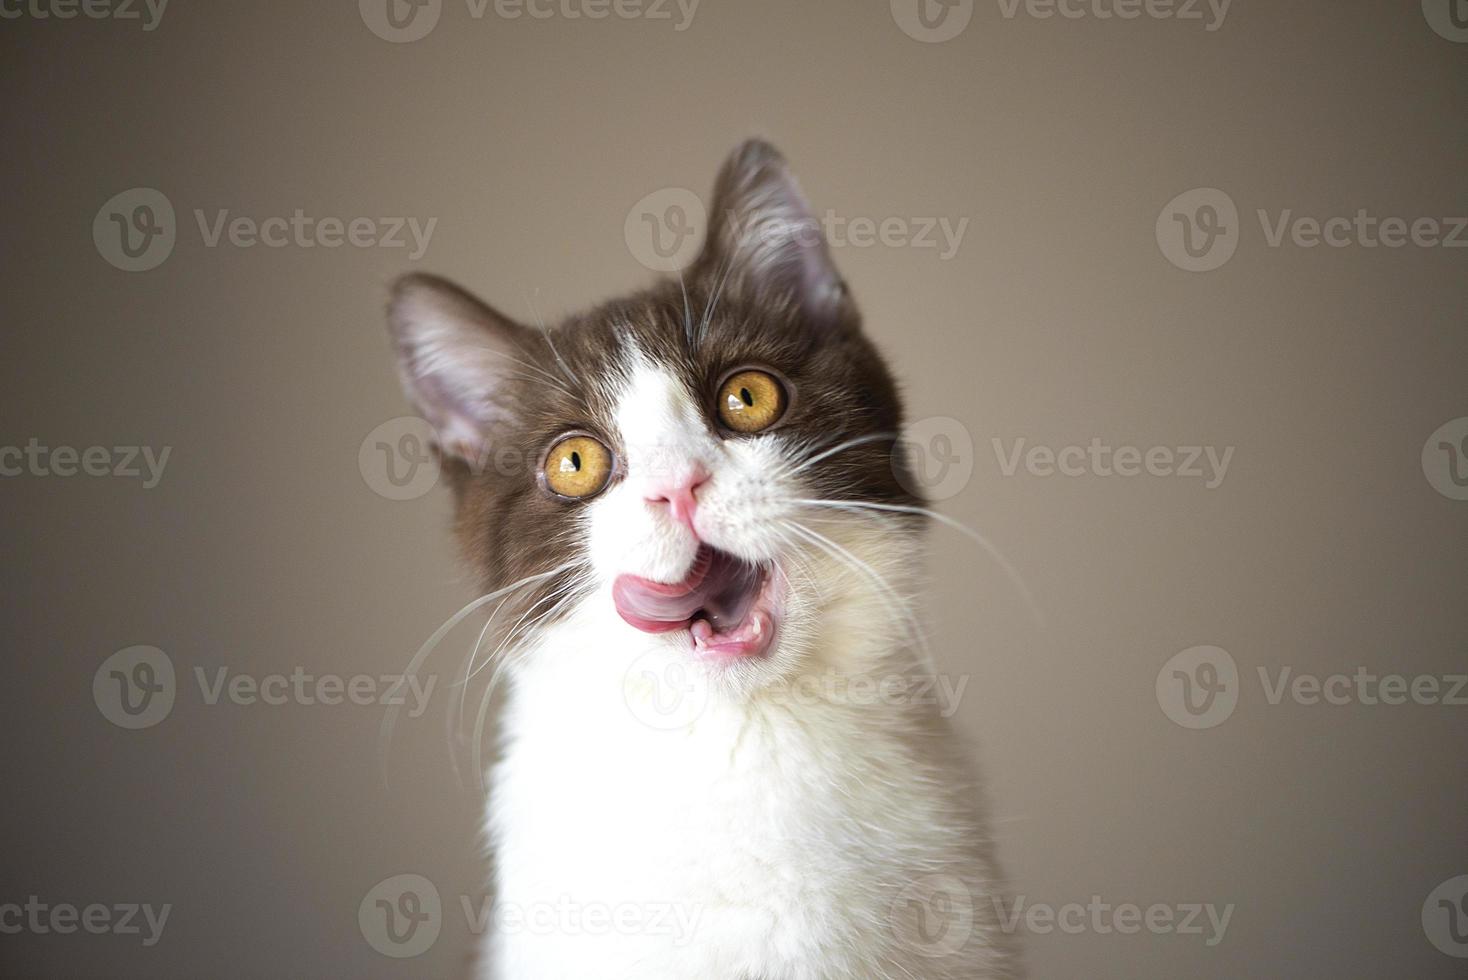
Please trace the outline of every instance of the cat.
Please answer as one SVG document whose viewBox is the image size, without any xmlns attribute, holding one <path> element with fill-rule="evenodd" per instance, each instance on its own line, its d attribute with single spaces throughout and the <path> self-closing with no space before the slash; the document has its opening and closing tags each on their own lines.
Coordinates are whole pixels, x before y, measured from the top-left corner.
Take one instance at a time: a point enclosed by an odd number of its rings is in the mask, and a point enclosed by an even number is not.
<svg viewBox="0 0 1468 980">
<path fill-rule="evenodd" d="M 549 328 L 520 325 L 447 280 L 415 273 L 395 283 L 387 315 L 402 382 L 415 408 L 431 425 L 456 505 L 456 537 L 496 611 L 508 695 L 500 719 L 500 757 L 490 768 L 486 827 L 493 857 L 494 916 L 475 969 L 483 980 L 629 979 L 752 980 L 1017 978 L 1022 974 L 1014 937 L 999 926 L 1003 886 L 973 770 L 929 692 L 932 670 L 911 609 L 927 522 L 902 440 L 902 402 L 887 365 L 867 335 L 810 207 L 779 151 L 756 139 L 738 147 L 717 176 L 702 253 L 680 275 Z"/>
</svg>

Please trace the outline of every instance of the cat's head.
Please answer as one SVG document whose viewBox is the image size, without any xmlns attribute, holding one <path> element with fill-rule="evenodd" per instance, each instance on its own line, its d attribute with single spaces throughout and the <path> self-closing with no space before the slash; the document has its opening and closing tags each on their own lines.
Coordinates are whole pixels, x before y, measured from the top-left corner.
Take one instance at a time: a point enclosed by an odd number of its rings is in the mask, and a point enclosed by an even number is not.
<svg viewBox="0 0 1468 980">
<path fill-rule="evenodd" d="M 404 387 L 438 434 L 444 468 L 456 493 L 460 542 L 488 592 L 540 575 L 506 597 L 524 636 L 532 639 L 548 625 L 579 620 L 607 651 L 648 651 L 697 663 L 748 686 L 802 664 L 900 641 L 900 592 L 920 521 L 901 509 L 917 503 L 896 436 L 903 421 L 899 395 L 881 357 L 863 332 L 857 310 L 834 266 L 819 225 L 781 156 L 765 142 L 749 142 L 732 154 L 717 180 L 703 254 L 680 276 L 546 329 L 518 324 L 447 281 L 415 274 L 397 283 L 389 314 Z M 529 651 L 540 656 L 610 656 L 597 650 Z"/>
</svg>

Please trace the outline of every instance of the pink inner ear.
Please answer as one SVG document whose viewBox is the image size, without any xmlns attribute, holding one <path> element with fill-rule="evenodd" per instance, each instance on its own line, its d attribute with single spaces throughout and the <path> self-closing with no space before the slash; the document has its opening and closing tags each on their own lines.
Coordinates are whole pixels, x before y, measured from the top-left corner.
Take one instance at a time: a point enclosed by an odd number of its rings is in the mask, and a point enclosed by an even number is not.
<svg viewBox="0 0 1468 980">
<path fill-rule="evenodd" d="M 506 390 L 520 369 L 528 329 L 510 321 L 453 284 L 431 276 L 411 275 L 397 283 L 388 317 L 399 359 L 400 374 L 410 400 L 436 432 L 441 450 L 473 462 L 481 460 L 497 429 L 510 420 Z"/>
<path fill-rule="evenodd" d="M 846 291 L 832 260 L 822 225 L 779 153 L 770 145 L 753 140 L 739 149 L 726 165 L 716 191 L 714 219 L 720 229 L 713 242 L 711 259 L 716 270 L 727 263 L 733 275 L 743 277 L 754 289 L 792 295 L 809 316 L 821 321 L 832 320 L 839 313 Z"/>
</svg>

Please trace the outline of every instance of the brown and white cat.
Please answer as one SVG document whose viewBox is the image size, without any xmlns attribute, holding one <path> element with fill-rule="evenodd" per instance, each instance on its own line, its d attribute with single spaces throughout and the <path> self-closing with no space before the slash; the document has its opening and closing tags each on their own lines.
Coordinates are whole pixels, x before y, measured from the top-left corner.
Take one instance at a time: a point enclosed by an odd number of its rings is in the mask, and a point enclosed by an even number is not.
<svg viewBox="0 0 1468 980">
<path fill-rule="evenodd" d="M 1021 974 L 1011 939 L 999 925 L 1000 882 L 974 778 L 925 680 L 932 673 L 909 607 L 926 524 L 902 453 L 900 396 L 832 262 L 818 224 L 779 153 L 756 140 L 737 148 L 717 180 L 703 255 L 683 275 L 543 330 L 519 325 L 443 279 L 412 274 L 394 287 L 390 327 L 407 393 L 434 430 L 457 501 L 457 535 L 487 594 L 505 602 L 495 621 L 517 625 L 503 665 L 510 686 L 486 819 L 494 856 L 495 922 L 477 969 L 494 980 L 649 978 L 756 980 L 1013 978 Z"/>
</svg>

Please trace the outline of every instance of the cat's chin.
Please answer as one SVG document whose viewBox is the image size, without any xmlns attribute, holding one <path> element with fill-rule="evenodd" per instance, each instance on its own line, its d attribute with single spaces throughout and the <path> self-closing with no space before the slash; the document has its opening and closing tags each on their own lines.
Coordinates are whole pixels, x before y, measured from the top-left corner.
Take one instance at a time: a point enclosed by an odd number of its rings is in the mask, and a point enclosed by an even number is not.
<svg viewBox="0 0 1468 980">
<path fill-rule="evenodd" d="M 784 575 L 776 564 L 747 562 L 704 544 L 684 579 L 671 583 L 658 582 L 631 575 L 620 575 L 613 584 L 613 599 L 620 617 L 632 627 L 647 633 L 662 633 L 686 640 L 697 659 L 713 663 L 750 660 L 769 656 L 778 636 L 787 584 Z"/>
</svg>

